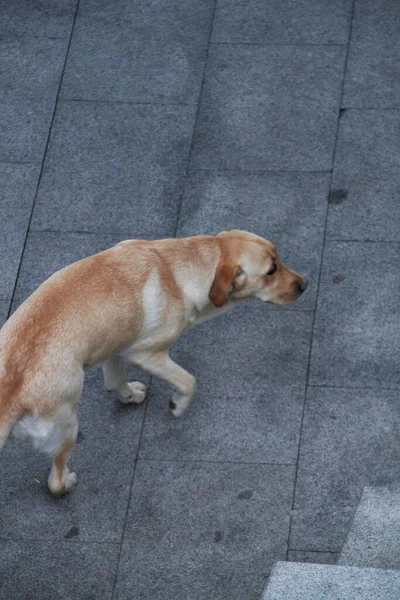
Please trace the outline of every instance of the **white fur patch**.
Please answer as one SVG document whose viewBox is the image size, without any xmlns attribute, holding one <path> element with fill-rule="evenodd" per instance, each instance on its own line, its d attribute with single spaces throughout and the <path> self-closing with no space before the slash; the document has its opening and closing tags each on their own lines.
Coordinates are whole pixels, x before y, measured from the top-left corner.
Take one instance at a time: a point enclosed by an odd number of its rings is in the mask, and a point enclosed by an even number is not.
<svg viewBox="0 0 400 600">
<path fill-rule="evenodd" d="M 189 279 L 188 281 L 184 281 L 183 286 L 183 291 L 184 293 L 194 305 L 199 312 L 203 310 L 209 303 L 208 293 L 205 293 L 205 291 L 202 287 L 197 281 L 193 281 Z"/>
<path fill-rule="evenodd" d="M 30 440 L 35 448 L 42 452 L 53 455 L 60 447 L 65 439 L 72 436 L 77 426 L 76 418 L 68 405 L 64 405 L 60 409 L 55 420 L 50 421 L 34 416 L 24 416 L 15 424 L 12 433 L 13 437 L 25 440 Z"/>
<path fill-rule="evenodd" d="M 166 302 L 158 275 L 156 271 L 153 271 L 147 281 L 143 289 L 144 324 L 142 333 L 147 335 L 163 324 L 163 314 L 166 306 Z"/>
</svg>

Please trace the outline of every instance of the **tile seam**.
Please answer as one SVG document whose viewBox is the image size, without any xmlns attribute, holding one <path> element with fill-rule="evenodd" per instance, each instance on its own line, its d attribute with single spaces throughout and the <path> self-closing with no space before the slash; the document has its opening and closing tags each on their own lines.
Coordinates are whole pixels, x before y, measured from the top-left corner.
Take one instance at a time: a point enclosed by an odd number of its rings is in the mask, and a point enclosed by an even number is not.
<svg viewBox="0 0 400 600">
<path fill-rule="evenodd" d="M 336 550 L 315 550 L 299 548 L 289 548 L 288 552 L 303 552 L 314 553 L 333 554 L 340 554 L 340 552 Z"/>
<path fill-rule="evenodd" d="M 31 211 L 27 226 L 25 238 L 17 271 L 13 291 L 11 297 L 10 305 L 7 318 L 10 316 L 11 308 L 16 291 L 19 277 L 30 229 L 36 202 L 41 181 L 49 145 L 51 135 L 62 85 L 72 39 L 75 24 L 79 8 L 80 0 L 77 0 L 74 16 L 67 46 L 63 66 L 61 73 L 59 84 L 49 128 L 47 139 L 41 164 L 34 197 L 33 199 Z"/>
<path fill-rule="evenodd" d="M 189 459 L 184 460 L 180 459 L 165 459 L 151 458 L 139 457 L 138 460 L 139 461 L 154 463 L 164 463 L 181 464 L 185 463 L 196 464 L 198 463 L 203 464 L 218 464 L 225 465 L 223 464 L 231 465 L 229 464 L 240 465 L 269 466 L 274 466 L 295 467 L 295 462 L 290 463 L 270 462 L 239 461 L 227 460 L 203 459 L 197 459 L 193 460 Z"/>
<path fill-rule="evenodd" d="M 211 41 L 211 45 L 228 46 L 244 46 L 267 47 L 305 47 L 309 48 L 318 47 L 345 47 L 348 45 L 345 43 L 284 43 L 272 42 L 268 43 L 256 42 L 221 42 Z"/>
<path fill-rule="evenodd" d="M 176 237 L 178 231 L 181 211 L 184 199 L 185 187 L 188 175 L 195 132 L 198 116 L 206 70 L 207 66 L 209 49 L 217 0 L 214 0 L 213 10 L 211 19 L 209 37 L 207 47 L 202 79 L 200 87 L 199 95 L 189 148 L 183 184 L 182 192 L 177 212 L 176 221 L 173 237 Z M 119 572 L 119 568 L 125 536 L 126 527 L 130 503 L 133 491 L 135 477 L 137 465 L 140 459 L 140 450 L 145 422 L 149 396 L 152 383 L 151 377 L 147 389 L 147 394 L 145 410 L 143 416 L 142 424 L 132 479 L 122 535 L 115 577 L 112 590 L 111 600 L 114 600 L 115 596 Z"/>
<path fill-rule="evenodd" d="M 209 51 L 211 43 L 217 0 L 214 0 L 213 10 L 211 19 L 209 37 L 206 51 L 206 55 L 201 83 L 199 93 L 196 113 L 192 132 L 184 180 L 182 194 L 178 209 L 176 225 L 174 235 L 176 238 L 178 233 L 180 224 L 180 219 L 183 205 L 185 200 L 186 186 L 188 179 L 192 156 L 194 142 L 199 116 L 203 92 L 209 57 Z"/>
<path fill-rule="evenodd" d="M 210 169 L 198 167 L 190 167 L 190 171 L 193 172 L 199 171 L 215 173 L 236 173 L 243 174 L 247 173 L 252 174 L 275 173 L 279 174 L 284 173 L 325 174 L 331 174 L 333 169 L 323 170 L 313 170 L 279 169 L 253 169 L 227 168 L 219 167 L 214 169 Z"/>
<path fill-rule="evenodd" d="M 400 389 L 400 387 L 383 387 L 361 386 L 356 386 L 352 387 L 348 386 L 340 386 L 342 385 L 337 386 L 321 384 L 317 384 L 307 383 L 307 388 L 328 389 L 358 390 L 381 391 L 395 391 Z"/>
<path fill-rule="evenodd" d="M 129 491 L 123 525 L 120 541 L 115 574 L 112 587 L 112 592 L 110 598 L 110 600 L 114 599 L 118 580 L 119 570 L 127 523 L 130 505 L 133 492 L 136 471 L 139 460 L 139 456 L 143 433 L 145 418 L 148 405 L 150 388 L 152 381 L 151 375 L 146 390 L 146 394 L 144 412 L 142 418 L 141 428 L 140 429 L 138 445 L 134 462 Z"/>
<path fill-rule="evenodd" d="M 34 543 L 40 543 L 47 542 L 45 543 L 64 544 L 85 544 L 89 545 L 91 544 L 100 545 L 119 546 L 119 541 L 98 540 L 70 539 L 65 539 L 64 537 L 56 538 L 20 538 L 4 537 L 0 536 L 0 540 L 1 542 Z"/>
<path fill-rule="evenodd" d="M 301 445 L 305 413 L 307 394 L 307 390 L 311 369 L 311 361 L 314 337 L 316 318 L 318 307 L 319 294 L 321 287 L 321 283 L 324 255 L 327 236 L 327 230 L 329 211 L 329 195 L 326 199 L 326 209 L 324 229 L 317 288 L 315 306 L 312 325 L 305 386 L 304 389 L 304 400 L 300 426 L 297 458 L 291 510 L 293 511 L 296 503 L 296 493 L 299 469 Z M 332 188 L 337 146 L 340 126 L 340 110 L 342 105 L 349 54 L 350 43 L 351 39 L 355 6 L 355 0 L 352 0 L 352 6 L 349 23 L 348 37 L 343 67 L 342 81 L 337 110 L 336 133 L 335 132 L 332 160 L 332 165 L 329 189 L 329 194 Z M 292 531 L 293 518 L 291 514 L 290 518 L 288 534 L 286 560 L 288 556 Z"/>
<path fill-rule="evenodd" d="M 198 105 L 194 103 L 166 102 L 142 101 L 138 101 L 138 102 L 126 100 L 110 100 L 98 99 L 76 98 L 67 98 L 61 96 L 59 100 L 62 102 L 73 102 L 80 103 L 99 104 L 103 104 L 137 106 L 166 106 L 189 107 L 194 107 Z"/>
</svg>

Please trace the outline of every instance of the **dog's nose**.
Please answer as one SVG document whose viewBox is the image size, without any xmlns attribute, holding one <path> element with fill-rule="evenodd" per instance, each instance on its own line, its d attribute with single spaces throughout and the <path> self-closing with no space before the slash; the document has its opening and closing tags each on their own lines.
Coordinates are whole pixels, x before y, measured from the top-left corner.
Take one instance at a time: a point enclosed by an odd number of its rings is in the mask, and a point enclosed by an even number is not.
<svg viewBox="0 0 400 600">
<path fill-rule="evenodd" d="M 309 283 L 308 282 L 305 278 L 300 281 L 299 281 L 297 285 L 298 286 L 298 290 L 301 294 L 302 293 L 307 289 Z"/>
</svg>

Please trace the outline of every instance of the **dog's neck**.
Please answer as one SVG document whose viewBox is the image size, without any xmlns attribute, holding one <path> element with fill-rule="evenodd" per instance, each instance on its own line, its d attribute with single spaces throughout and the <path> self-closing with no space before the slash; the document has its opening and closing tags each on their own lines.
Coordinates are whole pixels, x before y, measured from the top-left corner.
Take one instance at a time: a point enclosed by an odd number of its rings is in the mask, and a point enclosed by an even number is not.
<svg viewBox="0 0 400 600">
<path fill-rule="evenodd" d="M 164 260 L 168 262 L 173 258 L 175 267 L 170 266 L 175 279 L 183 293 L 185 304 L 185 316 L 188 326 L 213 317 L 228 310 L 235 303 L 229 301 L 222 308 L 216 308 L 209 296 L 217 268 L 221 258 L 221 250 L 220 245 L 214 237 L 205 236 L 201 238 L 189 238 L 182 240 L 168 240 L 157 243 Z M 174 256 L 174 252 L 179 243 L 179 256 Z M 204 242 L 207 242 L 207 253 L 203 250 Z M 200 239 L 203 245 L 199 244 Z"/>
<path fill-rule="evenodd" d="M 198 278 L 192 276 L 192 278 L 185 281 L 182 286 L 182 289 L 185 300 L 187 318 L 192 325 L 195 322 L 204 315 L 210 313 L 213 309 L 216 310 L 208 295 L 212 285 L 213 276 L 209 276 L 209 281 L 204 282 L 205 277 L 204 274 L 199 274 Z"/>
<path fill-rule="evenodd" d="M 222 314 L 234 308 L 241 300 L 230 299 L 221 307 L 216 307 L 210 299 L 209 296 L 209 291 L 205 294 L 194 293 L 192 292 L 199 289 L 199 287 L 185 289 L 185 296 L 190 304 L 189 312 L 187 314 L 188 321 L 190 325 L 197 324 L 207 320 L 211 319 L 220 314 Z M 212 289 L 211 288 L 214 275 L 210 278 L 208 290 Z"/>
</svg>

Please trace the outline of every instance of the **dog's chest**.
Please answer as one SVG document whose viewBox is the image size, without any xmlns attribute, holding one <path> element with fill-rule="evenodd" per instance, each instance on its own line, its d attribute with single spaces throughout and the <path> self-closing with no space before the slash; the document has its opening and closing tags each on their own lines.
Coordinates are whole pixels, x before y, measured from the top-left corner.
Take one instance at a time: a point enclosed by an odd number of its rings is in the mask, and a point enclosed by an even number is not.
<svg viewBox="0 0 400 600">
<path fill-rule="evenodd" d="M 194 324 L 198 318 L 199 314 L 199 312 L 196 307 L 192 306 L 186 311 L 186 316 L 184 328 L 186 329 L 187 328 Z"/>
</svg>

